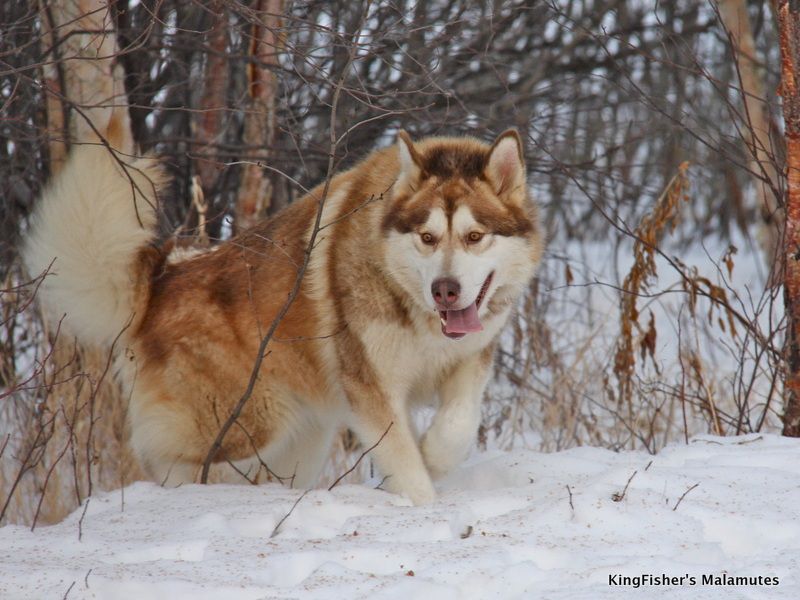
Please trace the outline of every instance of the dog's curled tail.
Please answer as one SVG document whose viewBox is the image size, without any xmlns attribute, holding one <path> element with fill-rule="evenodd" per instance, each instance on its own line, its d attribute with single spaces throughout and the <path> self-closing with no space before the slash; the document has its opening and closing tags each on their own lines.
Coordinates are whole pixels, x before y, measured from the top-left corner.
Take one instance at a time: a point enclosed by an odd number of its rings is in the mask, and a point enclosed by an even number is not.
<svg viewBox="0 0 800 600">
<path fill-rule="evenodd" d="M 47 186 L 32 216 L 30 229 L 22 250 L 23 261 L 31 278 L 44 275 L 37 293 L 49 321 L 57 323 L 63 318 L 62 326 L 82 340 L 97 344 L 109 344 L 119 336 L 129 334 L 135 330 L 143 314 L 149 296 L 151 276 L 157 253 L 151 246 L 155 233 L 159 192 L 166 184 L 165 174 L 153 158 L 132 158 L 120 153 L 114 153 L 101 143 L 76 145 L 61 170 Z"/>
</svg>

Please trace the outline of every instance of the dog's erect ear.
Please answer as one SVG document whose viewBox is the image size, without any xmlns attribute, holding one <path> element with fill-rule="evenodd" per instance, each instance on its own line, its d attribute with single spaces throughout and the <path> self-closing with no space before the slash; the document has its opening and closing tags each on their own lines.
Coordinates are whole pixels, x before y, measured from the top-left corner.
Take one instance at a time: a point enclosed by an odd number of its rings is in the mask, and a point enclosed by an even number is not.
<svg viewBox="0 0 800 600">
<path fill-rule="evenodd" d="M 397 135 L 397 142 L 400 167 L 397 180 L 399 184 L 405 185 L 412 184 L 420 180 L 422 171 L 421 167 L 422 161 L 410 137 L 406 131 L 400 130 Z"/>
<path fill-rule="evenodd" d="M 522 141 L 516 129 L 509 129 L 498 136 L 491 149 L 485 170 L 486 175 L 498 195 L 502 196 L 519 192 L 525 193 L 526 177 Z"/>
</svg>

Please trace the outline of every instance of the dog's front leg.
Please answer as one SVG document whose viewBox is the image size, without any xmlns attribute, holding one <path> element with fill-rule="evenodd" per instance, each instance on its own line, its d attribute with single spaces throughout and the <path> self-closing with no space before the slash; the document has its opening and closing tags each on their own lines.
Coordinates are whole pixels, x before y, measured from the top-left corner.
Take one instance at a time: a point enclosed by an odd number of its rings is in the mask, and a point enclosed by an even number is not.
<svg viewBox="0 0 800 600">
<path fill-rule="evenodd" d="M 393 396 L 377 388 L 354 382 L 345 382 L 345 390 L 348 395 L 353 413 L 350 427 L 356 434 L 365 450 L 378 443 L 370 452 L 370 456 L 385 479 L 384 488 L 392 492 L 406 495 L 416 505 L 431 503 L 435 498 L 435 491 L 411 428 L 405 403 L 400 399 L 402 395 Z"/>
<path fill-rule="evenodd" d="M 424 460 L 432 476 L 436 478 L 443 476 L 464 460 L 475 440 L 481 417 L 481 403 L 484 391 L 489 378 L 493 346 L 459 363 L 443 383 L 440 389 L 441 405 L 421 443 Z"/>
</svg>

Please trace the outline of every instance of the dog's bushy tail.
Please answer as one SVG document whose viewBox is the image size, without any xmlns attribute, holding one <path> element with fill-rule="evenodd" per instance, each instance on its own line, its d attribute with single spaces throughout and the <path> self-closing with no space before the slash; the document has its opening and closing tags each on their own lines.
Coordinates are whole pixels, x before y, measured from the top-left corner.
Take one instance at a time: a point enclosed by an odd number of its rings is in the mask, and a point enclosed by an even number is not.
<svg viewBox="0 0 800 600">
<path fill-rule="evenodd" d="M 113 153 L 102 143 L 76 145 L 61 170 L 47 186 L 32 216 L 30 230 L 23 247 L 22 258 L 30 276 L 35 277 L 45 274 L 37 293 L 48 319 L 57 322 L 63 318 L 62 326 L 82 340 L 97 344 L 109 344 L 122 333 L 134 331 L 144 311 L 149 294 L 154 252 L 150 245 L 155 236 L 158 196 L 167 181 L 163 171 L 153 158 L 132 158 L 119 153 Z"/>
</svg>

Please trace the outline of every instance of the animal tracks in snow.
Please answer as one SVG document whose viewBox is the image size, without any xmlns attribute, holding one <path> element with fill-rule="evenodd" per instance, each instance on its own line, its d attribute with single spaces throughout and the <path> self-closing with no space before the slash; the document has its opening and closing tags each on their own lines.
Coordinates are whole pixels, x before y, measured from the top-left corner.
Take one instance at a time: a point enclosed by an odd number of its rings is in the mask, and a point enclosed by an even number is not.
<svg viewBox="0 0 800 600">
<path fill-rule="evenodd" d="M 61 598 L 70 587 L 69 600 L 94 598 L 119 600 L 164 597 L 173 599 L 340 598 L 550 598 L 554 599 L 617 598 L 621 590 L 607 582 L 610 575 L 725 573 L 779 577 L 779 587 L 653 587 L 635 592 L 641 598 L 787 598 L 800 598 L 800 488 L 797 484 L 800 441 L 771 436 L 737 438 L 700 438 L 687 445 L 670 446 L 658 455 L 581 448 L 550 454 L 523 450 L 478 454 L 438 485 L 439 499 L 429 506 L 413 507 L 404 499 L 362 484 L 308 492 L 273 536 L 276 527 L 303 492 L 277 486 L 185 486 L 169 490 L 139 482 L 125 489 L 124 510 L 119 491 L 94 497 L 84 514 L 79 542 L 78 524 L 83 508 L 59 524 L 34 530 L 10 525 L 0 529 L 0 599 Z"/>
</svg>

